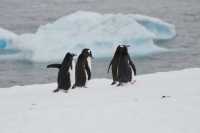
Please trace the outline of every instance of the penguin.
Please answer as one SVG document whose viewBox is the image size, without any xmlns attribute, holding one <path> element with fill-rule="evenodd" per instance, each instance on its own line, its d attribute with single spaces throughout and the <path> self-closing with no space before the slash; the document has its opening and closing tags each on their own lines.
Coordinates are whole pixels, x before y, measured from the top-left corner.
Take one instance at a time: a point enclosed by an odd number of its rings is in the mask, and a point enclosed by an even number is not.
<svg viewBox="0 0 200 133">
<path fill-rule="evenodd" d="M 91 50 L 87 48 L 83 49 L 77 60 L 75 68 L 75 83 L 72 88 L 73 89 L 77 87 L 87 87 L 85 86 L 88 79 L 89 81 L 91 78 L 91 58 L 93 58 Z"/>
<path fill-rule="evenodd" d="M 76 55 L 72 53 L 67 53 L 64 58 L 62 62 L 62 64 L 51 64 L 46 67 L 49 68 L 57 68 L 59 69 L 58 73 L 57 82 L 57 89 L 56 89 L 52 92 L 58 92 L 60 90 L 65 90 L 66 93 L 71 86 L 71 81 L 72 79 L 70 78 L 72 73 L 70 73 L 70 68 L 72 71 L 73 67 L 73 57 Z"/>
<path fill-rule="evenodd" d="M 119 62 L 121 52 L 123 48 L 123 46 L 122 45 L 118 45 L 115 52 L 113 57 L 110 63 L 108 68 L 107 73 L 109 73 L 109 70 L 112 65 L 112 74 L 113 82 L 110 84 L 112 85 L 116 84 L 118 80 L 118 74 L 117 70 Z"/>
<path fill-rule="evenodd" d="M 117 67 L 118 76 L 118 80 L 119 82 L 118 86 L 122 85 L 124 83 L 131 82 L 133 77 L 132 73 L 134 73 L 134 77 L 136 74 L 136 68 L 130 57 L 129 53 L 128 52 L 128 48 L 126 48 L 130 46 L 126 45 L 123 45 L 122 51 L 121 51 L 119 59 L 119 63 Z"/>
</svg>

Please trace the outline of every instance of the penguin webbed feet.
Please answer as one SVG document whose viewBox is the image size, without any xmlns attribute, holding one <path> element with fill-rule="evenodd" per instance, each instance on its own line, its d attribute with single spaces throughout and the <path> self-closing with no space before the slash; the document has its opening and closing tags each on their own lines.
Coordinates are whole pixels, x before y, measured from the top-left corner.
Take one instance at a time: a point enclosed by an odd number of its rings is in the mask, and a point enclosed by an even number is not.
<svg viewBox="0 0 200 133">
<path fill-rule="evenodd" d="M 117 84 L 117 87 L 124 85 L 120 82 L 120 83 Z"/>
<path fill-rule="evenodd" d="M 58 88 L 52 91 L 55 93 L 57 93 L 60 89 L 61 88 Z M 68 93 L 68 89 L 61 89 L 64 93 Z"/>
<path fill-rule="evenodd" d="M 88 87 L 84 85 L 85 86 L 79 86 L 73 85 L 71 89 L 75 89 L 77 87 L 84 88 L 88 88 Z"/>
<path fill-rule="evenodd" d="M 118 82 L 115 81 L 114 80 L 111 84 L 112 85 L 114 85 Z"/>
<path fill-rule="evenodd" d="M 64 89 L 64 93 L 68 93 L 68 89 Z"/>
<path fill-rule="evenodd" d="M 75 89 L 76 87 L 76 85 L 74 84 L 71 89 Z"/>
<path fill-rule="evenodd" d="M 129 83 L 134 84 L 136 83 L 136 80 L 134 80 Z"/>
</svg>

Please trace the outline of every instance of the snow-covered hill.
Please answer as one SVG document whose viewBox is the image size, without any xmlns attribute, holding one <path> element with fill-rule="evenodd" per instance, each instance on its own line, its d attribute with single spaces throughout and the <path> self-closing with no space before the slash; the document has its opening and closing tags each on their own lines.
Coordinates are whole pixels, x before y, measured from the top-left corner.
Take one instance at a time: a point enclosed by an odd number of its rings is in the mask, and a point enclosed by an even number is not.
<svg viewBox="0 0 200 133">
<path fill-rule="evenodd" d="M 88 88 L 78 88 L 74 90 L 70 90 L 67 94 L 62 92 L 56 93 L 51 93 L 56 87 L 55 83 L 43 85 L 17 86 L 9 88 L 0 88 L 0 133 L 199 133 L 200 131 L 200 68 L 192 68 L 179 71 L 158 73 L 140 76 L 137 77 L 137 82 L 133 85 L 126 85 L 122 87 L 118 87 L 110 86 L 111 80 L 109 79 L 93 79 L 88 84 Z"/>
</svg>

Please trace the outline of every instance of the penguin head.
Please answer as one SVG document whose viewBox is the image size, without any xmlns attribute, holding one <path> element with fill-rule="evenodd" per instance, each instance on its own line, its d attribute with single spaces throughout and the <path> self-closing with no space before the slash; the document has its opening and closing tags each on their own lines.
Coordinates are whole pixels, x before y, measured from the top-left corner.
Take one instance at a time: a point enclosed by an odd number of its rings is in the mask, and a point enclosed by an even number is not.
<svg viewBox="0 0 200 133">
<path fill-rule="evenodd" d="M 120 56 L 121 54 L 125 55 L 128 54 L 128 47 L 130 47 L 130 45 L 118 45 L 117 50 L 116 48 L 115 55 L 113 56 L 117 57 L 115 56 Z"/>
<path fill-rule="evenodd" d="M 69 54 L 72 56 L 73 59 L 74 56 L 78 56 L 76 54 L 72 53 Z"/>
<path fill-rule="evenodd" d="M 68 52 L 68 54 L 67 52 L 62 63 L 64 65 L 65 65 L 69 62 L 72 62 L 74 56 L 76 56 L 76 54 Z"/>
<path fill-rule="evenodd" d="M 122 54 L 127 55 L 128 55 L 128 47 L 130 47 L 130 45 L 123 45 L 123 49 L 122 47 L 123 51 L 122 49 Z"/>
<path fill-rule="evenodd" d="M 82 54 L 87 58 L 88 57 L 94 58 L 93 57 L 91 50 L 87 48 L 86 48 L 82 50 Z"/>
<path fill-rule="evenodd" d="M 71 60 L 73 60 L 73 57 L 77 55 L 73 53 L 69 53 L 70 59 Z"/>
<path fill-rule="evenodd" d="M 115 52 L 114 57 L 119 56 L 120 56 L 121 53 L 123 53 L 124 49 L 125 46 L 123 45 L 118 45 Z"/>
</svg>

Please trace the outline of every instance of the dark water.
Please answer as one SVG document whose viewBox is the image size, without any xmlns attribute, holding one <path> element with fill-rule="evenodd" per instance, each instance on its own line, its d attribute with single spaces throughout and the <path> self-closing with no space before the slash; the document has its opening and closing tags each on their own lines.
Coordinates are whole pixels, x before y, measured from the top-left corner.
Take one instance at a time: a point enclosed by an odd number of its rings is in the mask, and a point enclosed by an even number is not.
<svg viewBox="0 0 200 133">
<path fill-rule="evenodd" d="M 166 0 L 168 1 L 160 0 L 55 0 L 33 0 L 0 0 L 0 27 L 2 27 L 20 34 L 30 32 L 35 32 L 39 25 L 45 24 L 55 20 L 60 17 L 79 10 L 83 10 L 94 11 L 102 13 L 134 13 L 147 15 L 159 18 L 175 25 L 176 26 L 177 36 L 174 40 L 164 43 L 163 46 L 171 50 L 170 52 L 151 55 L 145 57 L 135 58 L 135 63 L 139 74 L 151 73 L 161 71 L 179 70 L 180 69 L 192 67 L 200 67 L 200 0 Z M 38 83 L 47 83 L 56 81 L 57 70 L 49 70 L 45 68 L 48 63 L 34 63 L 22 61 L 6 61 L 0 60 L 0 87 L 6 87 L 16 85 L 20 85 Z M 110 77 L 105 73 L 110 59 L 96 59 L 93 63 L 93 77 Z"/>
</svg>

